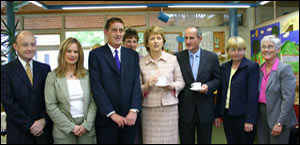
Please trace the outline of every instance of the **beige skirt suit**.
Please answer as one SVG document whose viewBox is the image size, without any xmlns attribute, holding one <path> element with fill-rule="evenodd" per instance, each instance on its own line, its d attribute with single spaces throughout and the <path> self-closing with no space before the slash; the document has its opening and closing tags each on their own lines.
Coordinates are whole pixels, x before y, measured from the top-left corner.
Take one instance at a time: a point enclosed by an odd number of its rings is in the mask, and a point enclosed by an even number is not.
<svg viewBox="0 0 300 145">
<path fill-rule="evenodd" d="M 174 55 L 169 54 L 163 51 L 159 61 L 153 61 L 149 54 L 140 60 L 141 76 L 141 82 L 143 94 L 144 94 L 142 104 L 143 108 L 142 115 L 142 124 L 143 144 L 178 144 L 178 105 L 178 99 L 177 97 L 179 93 L 184 87 L 185 85 L 177 59 Z M 145 86 L 151 76 L 162 77 L 168 78 L 167 79 L 168 84 L 173 85 L 175 89 L 171 90 L 165 89 L 161 87 L 155 86 L 151 88 L 146 93 Z"/>
</svg>

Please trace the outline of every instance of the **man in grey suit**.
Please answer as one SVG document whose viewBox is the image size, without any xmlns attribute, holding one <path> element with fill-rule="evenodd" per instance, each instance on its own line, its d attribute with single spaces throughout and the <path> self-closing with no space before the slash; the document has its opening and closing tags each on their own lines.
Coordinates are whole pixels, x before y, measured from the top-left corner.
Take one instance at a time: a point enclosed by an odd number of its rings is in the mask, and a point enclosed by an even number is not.
<svg viewBox="0 0 300 145">
<path fill-rule="evenodd" d="M 266 62 L 261 66 L 260 73 L 260 80 L 259 87 L 260 91 L 259 100 L 259 113 L 257 123 L 258 144 L 288 144 L 289 139 L 290 129 L 296 125 L 297 121 L 295 113 L 293 106 L 295 94 L 296 83 L 296 79 L 293 73 L 292 67 L 288 64 L 282 63 L 277 57 L 280 50 L 280 46 L 281 44 L 280 39 L 273 35 L 268 35 L 263 38 L 261 42 L 261 47 L 262 55 Z"/>
<path fill-rule="evenodd" d="M 212 125 L 215 115 L 215 108 L 213 92 L 219 88 L 220 82 L 220 76 L 221 76 L 219 63 L 217 55 L 215 53 L 201 49 L 199 46 L 202 39 L 202 33 L 199 27 L 195 26 L 189 26 L 185 31 L 184 38 L 185 36 L 185 43 L 187 50 L 180 52 L 176 54 L 179 64 L 181 68 L 182 74 L 186 85 L 179 95 L 179 127 L 180 139 L 181 143 L 186 144 L 195 144 L 195 128 L 197 128 L 197 138 L 198 144 L 211 144 Z M 199 90 L 190 91 L 191 85 L 191 84 L 195 82 L 202 82 L 202 88 Z"/>
</svg>

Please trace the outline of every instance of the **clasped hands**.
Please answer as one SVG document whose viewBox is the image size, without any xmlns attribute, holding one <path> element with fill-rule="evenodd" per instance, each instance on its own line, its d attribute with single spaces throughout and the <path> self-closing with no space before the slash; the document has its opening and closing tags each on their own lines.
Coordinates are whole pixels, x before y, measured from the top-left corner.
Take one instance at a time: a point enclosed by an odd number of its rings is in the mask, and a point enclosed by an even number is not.
<svg viewBox="0 0 300 145">
<path fill-rule="evenodd" d="M 32 134 L 35 136 L 41 136 L 43 134 L 43 130 L 46 124 L 45 118 L 44 120 L 43 118 L 35 121 L 34 122 L 33 124 L 30 128 L 31 135 Z"/>
<path fill-rule="evenodd" d="M 72 131 L 75 136 L 80 136 L 84 135 L 87 131 L 82 125 L 75 125 L 75 126 Z"/>
<path fill-rule="evenodd" d="M 129 112 L 126 117 L 121 116 L 116 113 L 114 113 L 110 116 L 113 121 L 117 124 L 119 128 L 124 128 L 125 125 L 130 126 L 134 126 L 137 118 L 137 113 L 135 112 L 129 111 Z"/>
</svg>

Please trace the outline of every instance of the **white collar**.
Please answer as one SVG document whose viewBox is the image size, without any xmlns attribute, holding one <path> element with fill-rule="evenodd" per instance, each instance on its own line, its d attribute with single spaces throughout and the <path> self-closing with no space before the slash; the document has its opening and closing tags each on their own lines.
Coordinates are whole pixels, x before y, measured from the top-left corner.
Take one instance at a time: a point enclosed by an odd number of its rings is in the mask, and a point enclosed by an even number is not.
<svg viewBox="0 0 300 145">
<path fill-rule="evenodd" d="M 26 65 L 28 63 L 19 57 L 18 58 L 25 70 L 26 70 Z M 32 71 L 33 66 L 32 63 L 33 65 L 33 60 L 31 60 L 30 59 L 29 64 Z"/>
<path fill-rule="evenodd" d="M 115 51 L 116 50 L 118 50 L 119 53 L 117 54 L 120 55 L 121 50 L 121 46 L 120 44 L 119 48 L 116 49 L 112 47 L 109 43 L 107 43 L 114 57 Z"/>
</svg>

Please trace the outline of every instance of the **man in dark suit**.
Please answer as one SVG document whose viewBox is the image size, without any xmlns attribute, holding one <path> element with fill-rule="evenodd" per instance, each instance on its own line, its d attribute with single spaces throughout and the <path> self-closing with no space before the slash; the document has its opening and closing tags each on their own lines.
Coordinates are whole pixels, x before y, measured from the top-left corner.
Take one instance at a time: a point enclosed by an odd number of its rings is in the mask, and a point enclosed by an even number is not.
<svg viewBox="0 0 300 145">
<path fill-rule="evenodd" d="M 50 72 L 50 66 L 33 60 L 32 59 L 36 53 L 37 48 L 36 45 L 36 40 L 33 33 L 26 31 L 19 32 L 16 37 L 16 41 L 13 45 L 18 54 L 18 58 L 7 64 L 1 67 L 1 100 L 7 115 L 6 122 L 7 120 L 7 144 L 50 144 L 53 142 L 51 133 L 52 127 L 52 123 L 46 112 L 44 97 L 44 90 L 45 82 L 48 72 Z"/>
<path fill-rule="evenodd" d="M 215 115 L 215 108 L 213 92 L 219 88 L 220 82 L 220 68 L 218 58 L 216 54 L 202 49 L 199 46 L 202 39 L 202 34 L 199 27 L 195 26 L 190 26 L 185 30 L 184 39 L 187 50 L 177 53 L 176 55 L 181 68 L 182 74 L 186 84 L 184 89 L 179 95 L 179 125 L 180 139 L 181 143 L 186 144 L 195 144 L 195 130 L 197 127 L 197 138 L 198 144 L 211 144 L 212 126 Z M 191 88 L 191 84 L 195 82 L 202 82 L 202 88 L 198 90 L 192 91 Z"/>
<path fill-rule="evenodd" d="M 139 75 L 140 72 L 139 67 L 139 57 L 136 52 L 127 48 L 120 46 L 123 39 L 124 31 L 124 22 L 119 18 L 112 18 L 107 21 L 104 32 L 109 42 L 104 46 L 90 52 L 89 57 L 89 66 L 91 87 L 96 105 L 98 109 L 96 120 L 96 131 L 98 144 L 114 144 L 121 143 L 132 144 L 134 143 L 136 128 L 136 120 L 138 116 L 138 112 L 141 111 L 141 95 L 142 97 Z"/>
</svg>

